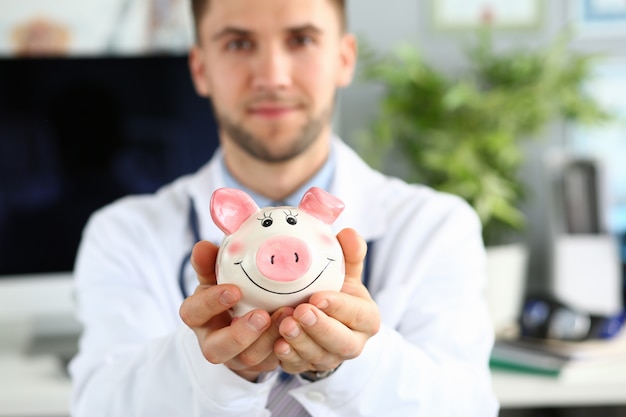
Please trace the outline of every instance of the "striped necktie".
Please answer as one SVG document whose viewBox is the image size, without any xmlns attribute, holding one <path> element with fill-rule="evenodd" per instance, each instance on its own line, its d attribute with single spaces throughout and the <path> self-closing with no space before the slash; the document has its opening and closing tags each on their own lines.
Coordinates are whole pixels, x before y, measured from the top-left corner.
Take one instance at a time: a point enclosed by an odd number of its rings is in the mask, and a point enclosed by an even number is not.
<svg viewBox="0 0 626 417">
<path fill-rule="evenodd" d="M 272 417 L 308 417 L 311 415 L 287 392 L 290 390 L 296 388 L 301 385 L 299 379 L 284 372 L 279 375 L 276 383 L 270 393 L 268 400 L 267 407 L 272 413 Z"/>
</svg>

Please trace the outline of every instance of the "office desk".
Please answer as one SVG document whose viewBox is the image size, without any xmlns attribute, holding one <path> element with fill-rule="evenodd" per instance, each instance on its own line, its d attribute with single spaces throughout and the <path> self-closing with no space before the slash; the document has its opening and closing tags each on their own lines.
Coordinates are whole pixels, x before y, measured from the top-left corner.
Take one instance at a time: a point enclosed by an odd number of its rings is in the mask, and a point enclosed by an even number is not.
<svg viewBox="0 0 626 417">
<path fill-rule="evenodd" d="M 585 381 L 561 381 L 552 377 L 540 376 L 501 371 L 492 371 L 494 389 L 503 409 L 522 408 L 554 407 L 626 405 L 626 374 L 620 374 L 608 375 L 601 378 L 595 377 Z"/>
<path fill-rule="evenodd" d="M 64 371 L 60 360 L 53 356 L 27 356 L 17 353 L 2 353 L 0 359 L 0 417 L 69 417 L 69 401 L 71 389 L 71 384 Z"/>
<path fill-rule="evenodd" d="M 0 355 L 0 417 L 60 417 L 69 416 L 69 398 L 71 390 L 71 384 L 63 370 L 60 361 L 51 356 L 26 356 L 14 353 Z M 556 378 L 496 371 L 492 372 L 494 389 L 503 409 L 546 407 L 559 407 L 609 405 L 626 405 L 626 375 L 617 375 L 600 380 L 596 379 L 582 382 L 560 382 Z"/>
<path fill-rule="evenodd" d="M 588 341 L 579 345 L 575 343 L 563 345 L 572 348 L 581 359 L 579 364 L 575 364 L 564 371 L 565 376 L 561 378 L 550 376 L 510 371 L 502 369 L 492 369 L 492 377 L 494 389 L 503 409 L 524 408 L 618 406 L 626 406 L 626 329 L 613 339 L 605 341 Z"/>
<path fill-rule="evenodd" d="M 26 355 L 16 352 L 0 353 L 0 417 L 58 417 L 69 416 L 69 401 L 71 390 L 71 383 L 62 367 L 62 363 L 57 357 L 49 355 Z M 586 380 L 561 381 L 556 378 L 492 370 L 493 387 L 503 409 L 547 407 L 599 406 L 626 405 L 626 373 L 618 373 Z"/>
</svg>

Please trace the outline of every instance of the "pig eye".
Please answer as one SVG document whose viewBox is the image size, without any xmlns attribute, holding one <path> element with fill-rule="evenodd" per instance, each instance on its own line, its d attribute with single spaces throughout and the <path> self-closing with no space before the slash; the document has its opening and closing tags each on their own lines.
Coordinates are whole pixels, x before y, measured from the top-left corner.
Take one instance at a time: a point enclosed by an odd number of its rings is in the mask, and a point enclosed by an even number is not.
<svg viewBox="0 0 626 417">
<path fill-rule="evenodd" d="M 262 218 L 256 219 L 260 221 L 261 221 L 261 225 L 264 227 L 270 227 L 273 223 L 273 218 L 272 220 L 271 215 L 272 214 L 268 215 L 264 213 Z"/>
<path fill-rule="evenodd" d="M 286 221 L 289 225 L 293 225 L 297 224 L 297 213 L 295 214 L 290 210 L 284 212 Z"/>
</svg>

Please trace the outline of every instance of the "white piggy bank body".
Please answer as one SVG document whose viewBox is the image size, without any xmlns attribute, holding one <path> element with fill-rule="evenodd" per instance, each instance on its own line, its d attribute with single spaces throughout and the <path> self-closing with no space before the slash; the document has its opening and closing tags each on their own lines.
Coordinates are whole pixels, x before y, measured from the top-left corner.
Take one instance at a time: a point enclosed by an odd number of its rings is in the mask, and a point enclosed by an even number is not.
<svg viewBox="0 0 626 417">
<path fill-rule="evenodd" d="M 297 207 L 269 207 L 260 209 L 246 193 L 236 189 L 223 188 L 215 191 L 211 200 L 211 214 L 215 224 L 226 234 L 219 249 L 216 266 L 217 282 L 236 284 L 242 291 L 242 299 L 234 308 L 234 316 L 240 316 L 253 309 L 259 308 L 271 312 L 282 306 L 294 306 L 305 301 L 315 292 L 330 290 L 337 291 L 341 289 L 345 275 L 345 267 L 342 249 L 331 229 L 331 225 L 343 209 L 343 202 L 319 188 L 312 188 L 305 194 Z"/>
</svg>

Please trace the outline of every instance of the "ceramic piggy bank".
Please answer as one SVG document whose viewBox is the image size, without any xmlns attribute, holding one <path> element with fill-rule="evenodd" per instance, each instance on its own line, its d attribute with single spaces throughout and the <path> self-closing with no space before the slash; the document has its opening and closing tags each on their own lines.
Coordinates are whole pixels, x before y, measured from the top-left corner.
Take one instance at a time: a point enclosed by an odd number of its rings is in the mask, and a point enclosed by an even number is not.
<svg viewBox="0 0 626 417">
<path fill-rule="evenodd" d="M 216 269 L 218 283 L 234 283 L 242 290 L 242 298 L 234 309 L 234 316 L 240 316 L 253 309 L 261 309 L 271 312 L 282 306 L 294 306 L 307 300 L 313 293 L 329 290 L 340 291 L 344 280 L 345 267 L 342 249 L 331 229 L 331 225 L 343 210 L 344 206 L 340 200 L 323 190 L 315 187 L 307 191 L 297 207 L 290 206 L 259 208 L 249 195 L 238 189 L 222 188 L 215 191 L 211 199 L 210 210 L 214 223 L 226 234 L 218 251 Z"/>
</svg>

